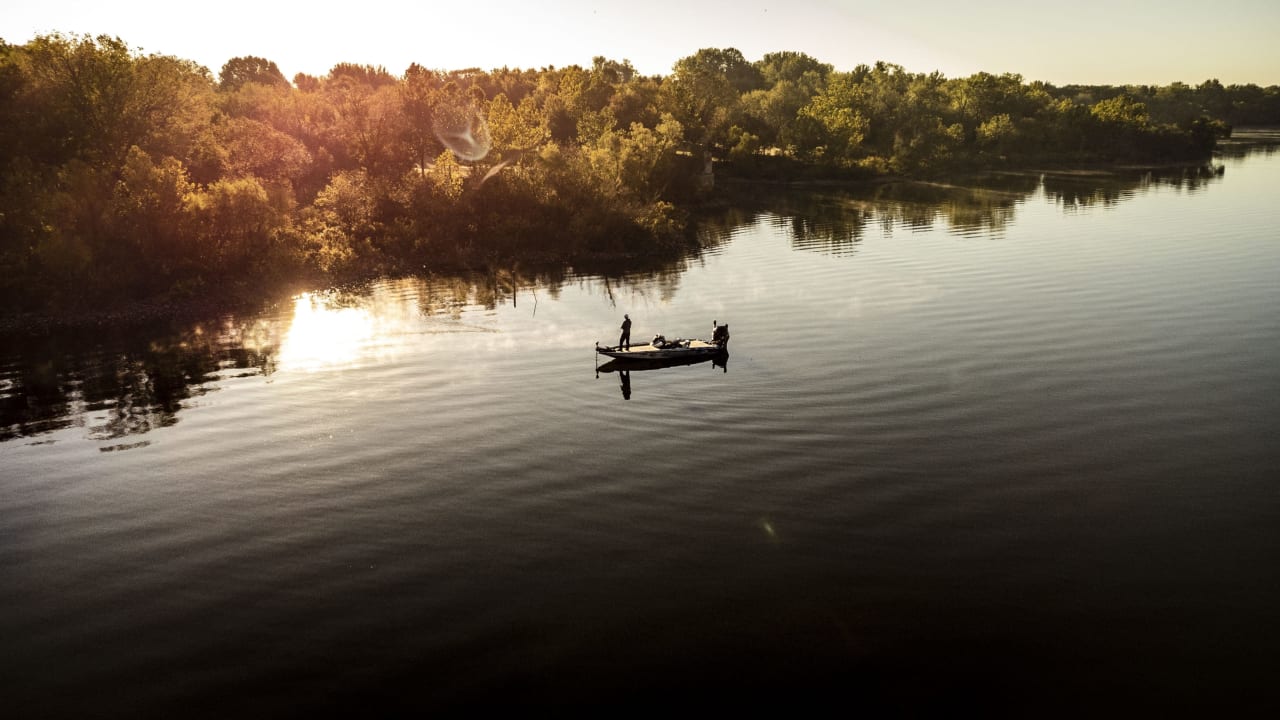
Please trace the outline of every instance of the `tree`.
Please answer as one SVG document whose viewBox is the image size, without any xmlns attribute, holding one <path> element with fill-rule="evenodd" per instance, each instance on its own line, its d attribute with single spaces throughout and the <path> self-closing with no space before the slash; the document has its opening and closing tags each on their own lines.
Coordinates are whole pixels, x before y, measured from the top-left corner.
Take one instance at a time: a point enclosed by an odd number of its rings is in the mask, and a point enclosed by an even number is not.
<svg viewBox="0 0 1280 720">
<path fill-rule="evenodd" d="M 907 89 L 896 110 L 896 127 L 893 133 L 893 148 L 890 162 L 895 171 L 904 173 L 929 172 L 940 169 L 951 161 L 954 152 L 964 139 L 964 130 L 962 124 L 948 122 L 948 99 L 944 91 L 946 80 L 939 72 L 928 74 L 908 74 Z"/>
<path fill-rule="evenodd" d="M 1227 91 L 1218 79 L 1214 78 L 1205 81 L 1196 87 L 1196 91 L 1205 114 L 1217 118 L 1224 119 L 1230 116 L 1232 110 L 1230 97 Z"/>
<path fill-rule="evenodd" d="M 600 112 L 610 107 L 616 91 L 608 78 L 619 76 L 624 71 L 598 57 L 599 62 L 589 71 L 575 65 L 557 70 L 544 71 L 533 96 L 540 107 L 553 140 L 563 144 L 570 144 L 577 141 L 583 118 L 594 114 L 598 118 Z M 593 120 L 588 118 L 587 123 L 591 124 Z"/>
<path fill-rule="evenodd" d="M 279 231 L 287 225 L 288 219 L 281 214 L 271 201 L 270 195 L 255 177 L 219 180 L 204 190 L 187 195 L 187 208 L 196 226 L 195 235 L 212 267 L 227 270 L 244 271 L 254 264 L 261 264 L 275 255 L 272 246 Z"/>
<path fill-rule="evenodd" d="M 55 163 L 77 158 L 106 167 L 119 168 L 133 145 L 152 153 L 173 154 L 182 157 L 195 150 L 209 123 L 208 103 L 211 81 L 206 70 L 192 62 L 159 55 L 135 57 L 121 39 L 108 37 L 66 37 L 58 34 L 36 38 L 23 49 L 25 69 L 35 135 L 45 139 L 44 160 Z"/>
<path fill-rule="evenodd" d="M 951 81 L 948 86 L 952 107 L 971 130 L 993 116 L 1003 114 L 1013 118 L 1029 116 L 1039 111 L 1046 103 L 1048 96 L 1024 84 L 1021 75 L 1007 73 L 997 76 L 982 71 L 967 78 Z"/>
<path fill-rule="evenodd" d="M 584 148 L 593 179 L 592 186 L 597 188 L 610 200 L 622 199 L 639 204 L 649 204 L 657 201 L 669 183 L 673 160 L 682 135 L 682 127 L 669 115 L 665 115 L 655 131 L 635 122 L 627 131 L 606 130 L 595 137 Z"/>
<path fill-rule="evenodd" d="M 253 176 L 269 183 L 286 183 L 291 185 L 298 181 L 311 163 L 311 155 L 299 140 L 263 122 L 247 118 L 231 118 L 221 126 L 221 139 L 227 151 L 226 175 L 233 178 Z"/>
<path fill-rule="evenodd" d="M 620 63 L 601 56 L 594 56 L 593 61 L 592 73 L 602 78 L 604 82 L 613 85 L 630 83 L 636 76 L 636 72 L 630 61 L 625 59 Z"/>
<path fill-rule="evenodd" d="M 413 62 L 406 71 L 400 90 L 401 107 L 403 119 L 403 141 L 419 173 L 424 176 L 432 158 L 439 154 L 443 147 L 437 138 L 434 130 L 435 108 L 439 100 L 441 79 L 439 75 Z"/>
<path fill-rule="evenodd" d="M 397 84 L 397 79 L 381 66 L 377 66 L 347 63 L 339 63 L 331 69 L 326 79 L 328 83 L 335 83 L 345 80 L 355 84 L 377 88 Z"/>
<path fill-rule="evenodd" d="M 257 56 L 243 56 L 233 58 L 224 64 L 219 74 L 219 86 L 222 91 L 236 90 L 248 83 L 256 83 L 264 85 L 284 87 L 290 85 L 274 62 Z"/>
<path fill-rule="evenodd" d="M 294 86 L 301 92 L 310 93 L 318 92 L 322 85 L 321 80 L 315 76 L 304 73 L 296 73 L 293 79 Z"/>
<path fill-rule="evenodd" d="M 765 87 L 775 86 L 782 81 L 800 84 L 809 92 L 816 92 L 829 74 L 834 70 L 832 65 L 821 62 L 802 52 L 783 51 L 765 54 L 754 66 L 759 74 Z"/>
<path fill-rule="evenodd" d="M 439 193 L 450 200 L 457 200 L 461 195 L 464 188 L 464 180 L 462 167 L 451 151 L 446 150 L 437 157 L 427 176 L 433 185 Z"/>
<path fill-rule="evenodd" d="M 636 78 L 616 88 L 609 102 L 609 108 L 620 126 L 628 127 L 633 123 L 638 122 L 648 127 L 655 127 L 660 119 L 660 113 L 657 106 L 660 88 L 658 81 L 650 78 Z"/>
<path fill-rule="evenodd" d="M 113 192 L 111 225 L 116 241 L 110 250 L 118 259 L 112 266 L 138 283 L 163 281 L 166 285 L 176 273 L 199 260 L 189 245 L 188 218 L 186 211 L 187 198 L 196 187 L 189 181 L 183 164 L 170 156 L 157 163 L 146 153 L 134 146 L 127 158 Z M 153 277 L 145 277 L 142 270 L 146 270 Z"/>
<path fill-rule="evenodd" d="M 335 110 L 337 134 L 349 157 L 373 179 L 381 178 L 396 179 L 411 166 L 413 159 L 404 146 L 405 126 L 400 93 L 394 86 L 382 84 L 368 84 L 356 81 L 357 74 L 344 75 L 326 83 L 324 94 Z"/>
<path fill-rule="evenodd" d="M 662 86 L 660 97 L 662 108 L 673 116 L 684 128 L 686 140 L 692 143 L 702 155 L 704 183 L 713 183 L 712 146 L 724 143 L 727 130 L 734 124 L 740 108 L 740 92 L 755 88 L 759 81 L 759 73 L 742 56 L 738 50 L 731 48 L 722 50 L 707 48 L 677 61 L 673 68 L 673 74 Z"/>
<path fill-rule="evenodd" d="M 811 149 L 814 144 L 808 122 L 811 118 L 801 113 L 802 109 L 809 104 L 820 87 L 816 83 L 812 85 L 803 79 L 799 82 L 784 78 L 769 88 L 752 91 L 742 96 L 742 111 L 748 120 L 745 124 L 758 134 L 765 143 L 787 148 L 797 148 Z"/>
<path fill-rule="evenodd" d="M 1090 109 L 1091 114 L 1100 122 L 1117 126 L 1125 126 L 1135 129 L 1145 128 L 1150 123 L 1150 116 L 1147 110 L 1146 105 L 1127 96 L 1119 96 L 1095 103 Z"/>
<path fill-rule="evenodd" d="M 821 129 L 825 157 L 833 159 L 847 159 L 855 156 L 868 134 L 871 122 L 862 112 L 860 76 L 854 73 L 835 73 L 830 77 L 824 90 L 815 96 L 800 112 L 801 117 L 812 119 Z"/>
<path fill-rule="evenodd" d="M 746 60 L 740 51 L 735 48 L 705 48 L 697 51 L 694 55 L 678 60 L 673 69 L 676 75 L 695 70 L 724 77 L 738 94 L 747 92 L 760 88 L 763 84 L 761 72 L 756 66 Z"/>
<path fill-rule="evenodd" d="M 1016 134 L 1016 126 L 1009 115 L 1003 113 L 991 117 L 985 121 L 977 128 L 976 135 L 978 145 L 983 148 L 990 149 L 999 154 L 1005 153 L 1011 140 Z"/>
<path fill-rule="evenodd" d="M 687 139 L 706 148 L 721 138 L 731 122 L 739 106 L 740 92 L 729 77 L 725 56 L 741 58 L 741 54 L 732 48 L 726 51 L 705 49 L 675 62 L 673 75 L 663 84 L 661 97 L 664 107 L 685 127 Z"/>
<path fill-rule="evenodd" d="M 139 199 L 167 183 L 173 186 L 188 164 L 203 164 L 212 153 L 211 112 L 212 82 L 206 70 L 190 62 L 159 55 L 137 56 L 119 38 L 55 35 L 38 37 L 19 49 L 6 46 L 0 76 L 8 80 L 2 87 L 9 95 L 5 113 L 19 122 L 22 141 L 9 144 L 2 167 L 6 189 L 0 211 L 6 246 L 10 235 L 25 249 L 0 254 L 19 259 L 36 277 L 43 269 L 69 287 L 86 279 L 80 272 L 105 262 L 116 268 L 116 283 L 137 280 L 139 245 L 154 249 L 160 236 L 156 222 L 140 220 L 162 216 L 157 204 Z M 137 187 L 137 195 L 121 194 L 120 178 Z M 112 272 L 88 278 L 92 283 L 109 282 Z M 10 216 L 9 202 L 22 203 Z"/>
<path fill-rule="evenodd" d="M 489 101 L 487 114 L 489 130 L 494 148 L 500 151 L 509 150 L 527 150 L 535 148 L 548 140 L 550 136 L 544 121 L 531 97 L 526 97 L 518 107 L 513 107 L 509 99 L 503 94 L 499 94 Z"/>
<path fill-rule="evenodd" d="M 824 88 L 833 68 L 803 53 L 793 52 L 776 52 L 767 54 L 754 65 L 762 80 L 761 87 L 743 94 L 741 101 L 744 117 L 741 123 L 743 128 L 758 136 L 764 144 L 777 146 L 790 151 L 809 151 L 821 142 L 816 138 L 813 120 L 799 112 Z"/>
<path fill-rule="evenodd" d="M 0 158 L 12 158 L 17 156 L 19 148 L 27 142 L 22 129 L 26 127 L 23 116 L 26 109 L 21 106 L 27 79 L 18 61 L 20 49 L 10 45 L 0 39 Z"/>
</svg>

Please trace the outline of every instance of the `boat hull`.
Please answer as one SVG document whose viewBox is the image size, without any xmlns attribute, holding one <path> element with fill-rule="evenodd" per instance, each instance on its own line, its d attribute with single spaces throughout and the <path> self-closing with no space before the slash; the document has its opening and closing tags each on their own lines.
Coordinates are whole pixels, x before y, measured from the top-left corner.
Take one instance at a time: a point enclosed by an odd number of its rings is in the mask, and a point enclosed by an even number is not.
<svg viewBox="0 0 1280 720">
<path fill-rule="evenodd" d="M 728 353 L 725 347 L 718 345 L 695 340 L 690 342 L 688 346 L 661 348 L 650 345 L 636 345 L 629 348 L 611 347 L 597 347 L 597 353 L 622 361 L 665 361 L 681 359 L 698 359 L 711 358 Z"/>
<path fill-rule="evenodd" d="M 653 370 L 669 368 L 682 367 L 709 362 L 718 367 L 724 366 L 727 362 L 728 356 L 727 352 L 716 355 L 707 355 L 661 359 L 612 359 L 596 368 L 597 372 L 609 373 Z"/>
</svg>

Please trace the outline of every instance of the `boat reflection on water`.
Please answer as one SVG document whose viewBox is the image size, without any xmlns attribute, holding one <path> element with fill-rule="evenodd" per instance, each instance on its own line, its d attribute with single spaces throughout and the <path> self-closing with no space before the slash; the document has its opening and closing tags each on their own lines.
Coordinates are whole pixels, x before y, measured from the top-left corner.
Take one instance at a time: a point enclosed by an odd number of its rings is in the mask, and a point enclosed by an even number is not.
<svg viewBox="0 0 1280 720">
<path fill-rule="evenodd" d="M 631 383 L 631 371 L 645 371 L 707 363 L 709 362 L 713 368 L 718 368 L 727 373 L 728 352 L 698 357 L 659 359 L 629 360 L 612 360 L 596 367 L 597 379 L 600 373 L 618 373 L 623 400 L 629 400 L 632 394 Z"/>
</svg>

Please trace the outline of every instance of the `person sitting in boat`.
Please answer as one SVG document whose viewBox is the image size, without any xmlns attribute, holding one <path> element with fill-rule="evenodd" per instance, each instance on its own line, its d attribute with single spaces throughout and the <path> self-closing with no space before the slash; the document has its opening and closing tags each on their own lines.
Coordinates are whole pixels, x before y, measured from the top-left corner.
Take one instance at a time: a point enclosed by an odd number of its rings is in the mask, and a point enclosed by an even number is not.
<svg viewBox="0 0 1280 720">
<path fill-rule="evenodd" d="M 722 345 L 726 344 L 729 338 L 728 325 L 716 325 L 713 334 L 713 342 L 718 345 Z"/>
<path fill-rule="evenodd" d="M 658 334 L 655 335 L 650 344 L 655 348 L 662 349 L 666 347 L 666 340 L 664 336 Z"/>
</svg>

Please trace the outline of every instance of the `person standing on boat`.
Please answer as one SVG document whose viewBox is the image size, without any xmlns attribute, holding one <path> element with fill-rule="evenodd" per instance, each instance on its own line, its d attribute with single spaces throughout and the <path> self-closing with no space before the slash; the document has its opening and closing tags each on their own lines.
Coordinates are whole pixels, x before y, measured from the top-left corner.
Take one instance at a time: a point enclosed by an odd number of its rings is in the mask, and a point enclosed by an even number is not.
<svg viewBox="0 0 1280 720">
<path fill-rule="evenodd" d="M 618 345 L 619 349 L 625 348 L 629 350 L 630 340 L 630 331 L 632 323 L 628 314 L 624 314 L 624 320 L 621 326 L 621 333 Z"/>
</svg>

